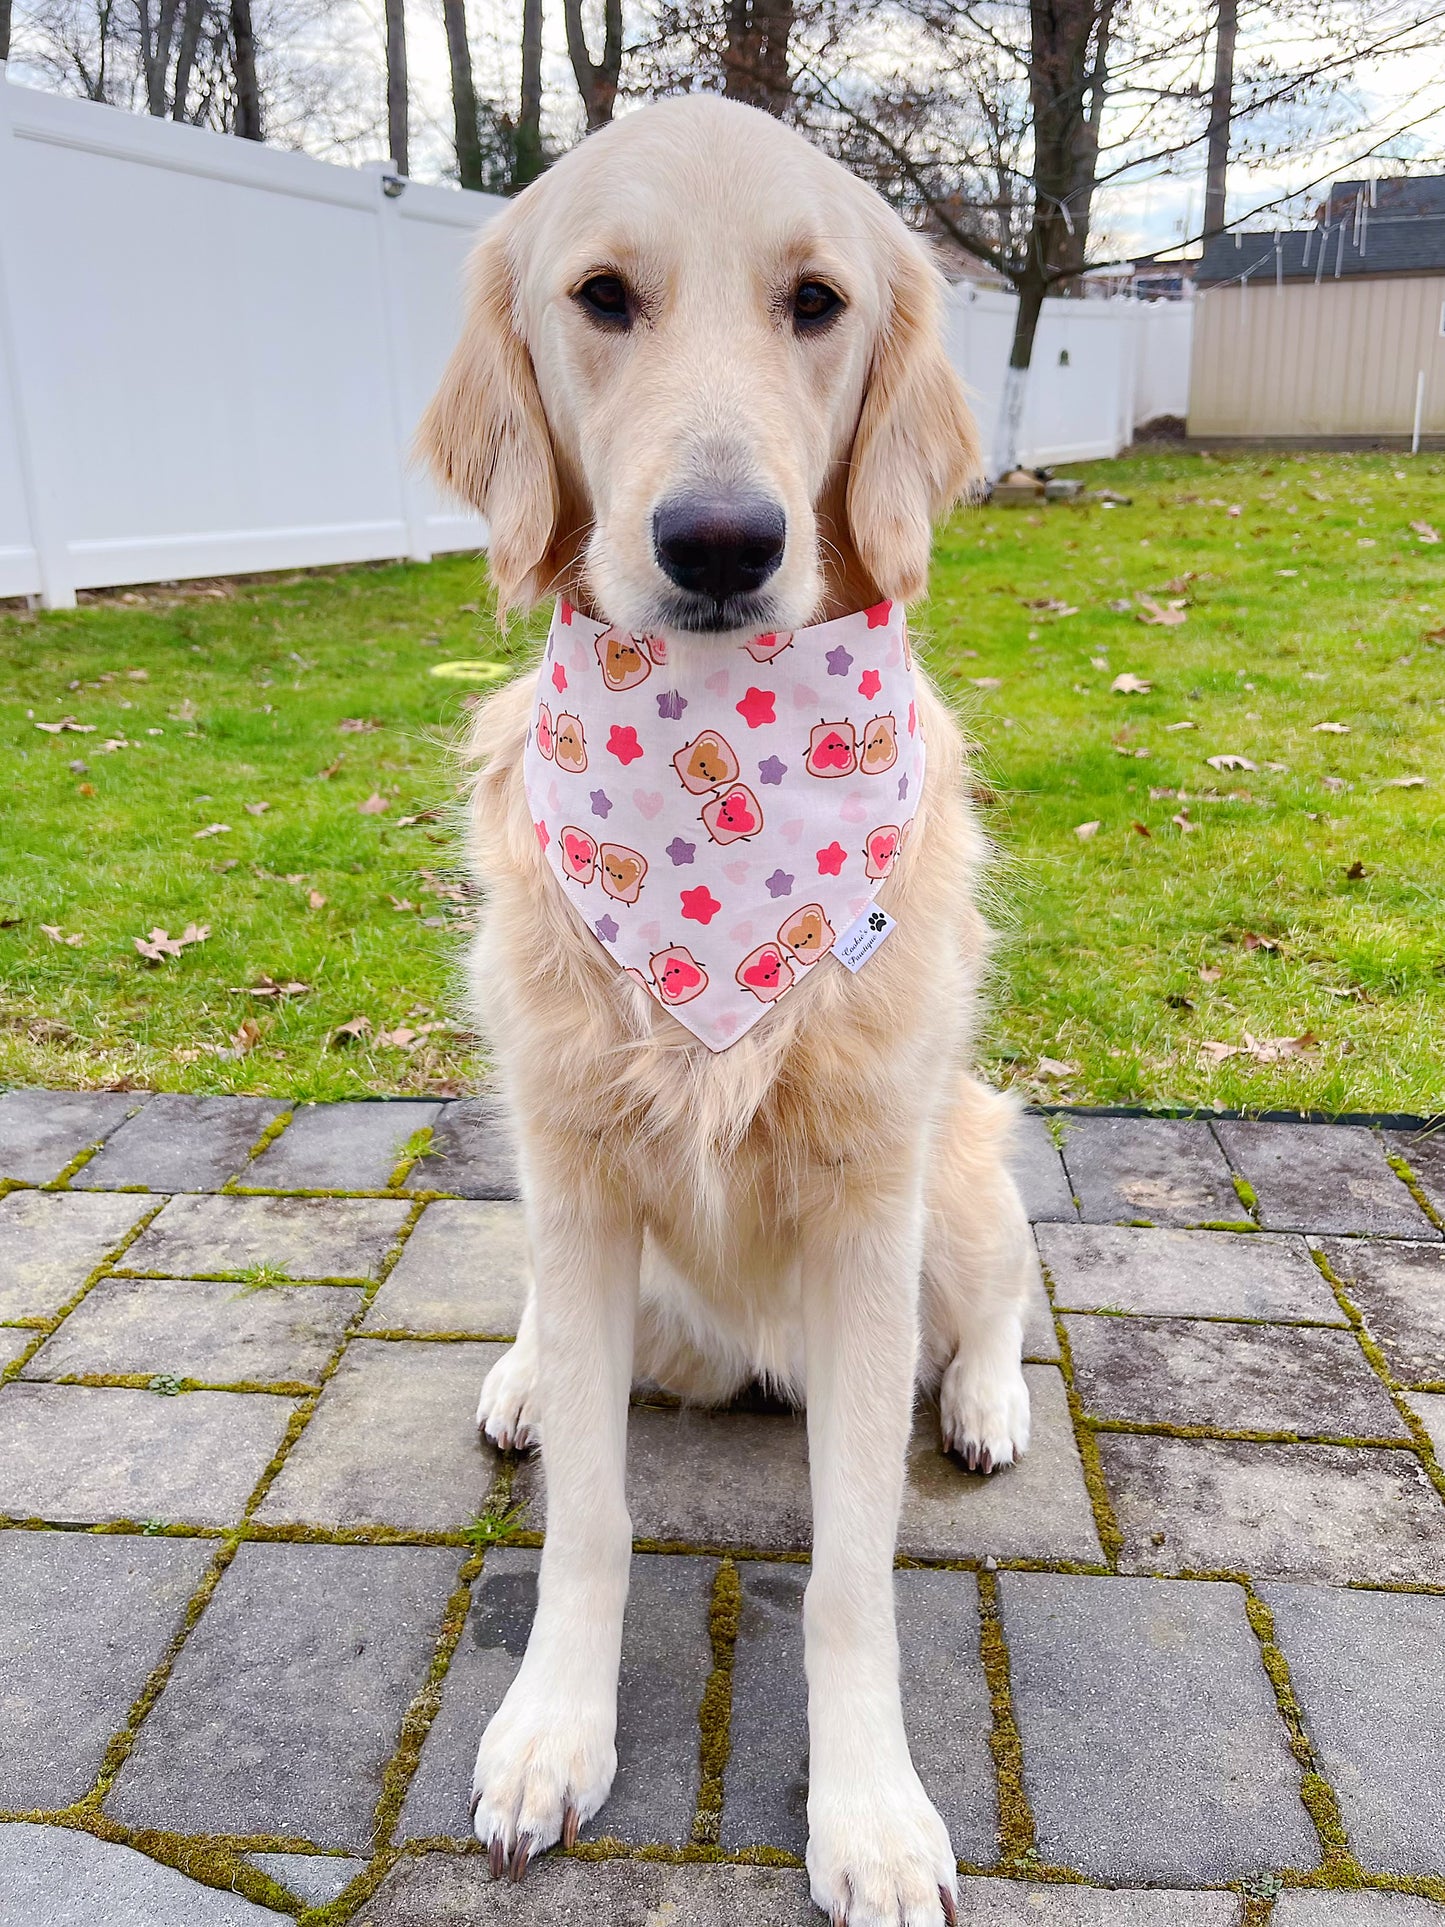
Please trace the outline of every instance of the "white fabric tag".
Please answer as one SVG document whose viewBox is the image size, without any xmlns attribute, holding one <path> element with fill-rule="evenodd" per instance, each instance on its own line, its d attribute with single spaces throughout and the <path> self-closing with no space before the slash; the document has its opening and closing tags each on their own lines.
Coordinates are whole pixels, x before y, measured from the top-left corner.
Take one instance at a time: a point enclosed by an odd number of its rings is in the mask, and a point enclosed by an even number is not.
<svg viewBox="0 0 1445 1927">
<path fill-rule="evenodd" d="M 896 920 L 873 903 L 836 939 L 834 953 L 850 972 L 856 974 L 877 950 L 896 927 Z"/>
</svg>

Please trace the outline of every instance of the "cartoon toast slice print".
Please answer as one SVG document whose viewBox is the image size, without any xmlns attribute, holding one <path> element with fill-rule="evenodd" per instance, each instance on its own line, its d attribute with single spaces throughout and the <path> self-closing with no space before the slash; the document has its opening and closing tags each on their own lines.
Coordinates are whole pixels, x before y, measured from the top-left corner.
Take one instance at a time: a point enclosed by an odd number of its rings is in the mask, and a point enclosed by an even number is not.
<svg viewBox="0 0 1445 1927">
<path fill-rule="evenodd" d="M 755 662 L 765 663 L 773 660 L 793 644 L 793 632 L 777 632 L 753 637 L 742 646 Z"/>
<path fill-rule="evenodd" d="M 822 722 L 812 729 L 804 766 L 809 774 L 823 778 L 836 778 L 852 774 L 857 767 L 856 734 L 850 721 L 835 723 Z"/>
<path fill-rule="evenodd" d="M 641 644 L 627 632 L 611 627 L 596 639 L 595 647 L 605 686 L 611 691 L 618 692 L 637 686 L 650 675 L 654 660 Z"/>
<path fill-rule="evenodd" d="M 835 934 L 820 904 L 810 903 L 793 912 L 780 927 L 777 934 L 777 942 L 801 965 L 810 965 L 834 946 Z"/>
<path fill-rule="evenodd" d="M 556 719 L 554 759 L 556 765 L 573 773 L 583 773 L 588 766 L 584 731 L 579 717 L 566 713 L 559 713 Z"/>
<path fill-rule="evenodd" d="M 573 826 L 563 827 L 560 838 L 562 864 L 565 875 L 585 886 L 594 879 L 598 848 L 594 839 L 585 831 Z"/>
<path fill-rule="evenodd" d="M 683 786 L 691 793 L 697 795 L 735 782 L 740 773 L 740 762 L 726 739 L 714 730 L 706 730 L 676 753 L 672 760 Z"/>
<path fill-rule="evenodd" d="M 767 943 L 750 952 L 742 961 L 735 972 L 735 980 L 765 1003 L 774 1003 L 794 981 L 794 973 L 790 962 L 776 943 Z"/>
<path fill-rule="evenodd" d="M 638 852 L 616 843 L 604 843 L 599 846 L 600 869 L 599 879 L 605 892 L 617 901 L 628 904 L 634 904 L 638 899 L 648 867 L 646 859 Z"/>
<path fill-rule="evenodd" d="M 685 946 L 674 946 L 650 956 L 650 968 L 659 996 L 666 1004 L 679 1004 L 692 1001 L 707 988 L 708 974 Z"/>
<path fill-rule="evenodd" d="M 879 880 L 892 874 L 903 837 L 897 825 L 881 825 L 868 833 L 864 847 L 866 876 L 871 880 Z"/>
<path fill-rule="evenodd" d="M 551 712 L 546 704 L 539 705 L 535 726 L 535 740 L 539 754 L 546 760 L 552 760 L 554 751 L 553 726 Z"/>
<path fill-rule="evenodd" d="M 865 727 L 859 767 L 864 775 L 880 774 L 893 767 L 898 759 L 896 722 L 892 713 L 871 718 Z"/>
<path fill-rule="evenodd" d="M 705 806 L 700 814 L 712 840 L 719 845 L 726 845 L 756 835 L 763 827 L 762 809 L 752 791 L 744 785 L 735 784 L 731 789 Z"/>
</svg>

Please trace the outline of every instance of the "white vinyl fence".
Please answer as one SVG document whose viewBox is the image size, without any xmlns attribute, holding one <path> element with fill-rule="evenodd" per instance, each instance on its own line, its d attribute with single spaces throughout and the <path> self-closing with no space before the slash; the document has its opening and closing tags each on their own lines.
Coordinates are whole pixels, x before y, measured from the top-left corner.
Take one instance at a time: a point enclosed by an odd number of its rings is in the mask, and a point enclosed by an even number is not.
<svg viewBox="0 0 1445 1927">
<path fill-rule="evenodd" d="M 344 168 L 201 130 L 8 84 L 0 65 L 0 596 L 37 596 L 52 608 L 72 605 L 78 588 L 437 553 L 481 546 L 485 524 L 442 499 L 407 460 L 413 430 L 460 326 L 460 270 L 476 231 L 504 205 L 495 198 L 411 183 L 390 195 L 385 170 Z M 1150 414 L 1185 412 L 1189 311 L 1117 300 L 1047 303 L 1024 426 L 1024 459 L 1058 462 L 1114 454 Z M 1013 297 L 961 285 L 950 297 L 950 350 L 970 390 L 990 448 L 1012 328 Z"/>
</svg>

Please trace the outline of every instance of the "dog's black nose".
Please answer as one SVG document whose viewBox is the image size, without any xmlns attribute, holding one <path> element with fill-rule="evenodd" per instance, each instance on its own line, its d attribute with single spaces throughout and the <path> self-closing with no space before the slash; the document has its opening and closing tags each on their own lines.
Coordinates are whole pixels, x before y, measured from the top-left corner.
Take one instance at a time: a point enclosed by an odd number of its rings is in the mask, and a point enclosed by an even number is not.
<svg viewBox="0 0 1445 1927">
<path fill-rule="evenodd" d="M 758 590 L 777 570 L 785 549 L 786 519 L 780 506 L 758 495 L 683 495 L 664 502 L 655 510 L 653 524 L 654 546 L 660 568 L 680 588 L 710 597 L 716 603 Z"/>
</svg>

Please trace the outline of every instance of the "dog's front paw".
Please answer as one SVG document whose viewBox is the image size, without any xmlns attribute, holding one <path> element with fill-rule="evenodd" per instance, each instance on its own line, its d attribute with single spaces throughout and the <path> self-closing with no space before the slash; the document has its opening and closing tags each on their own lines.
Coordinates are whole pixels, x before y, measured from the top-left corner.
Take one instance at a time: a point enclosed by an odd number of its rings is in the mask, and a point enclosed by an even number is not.
<svg viewBox="0 0 1445 1927">
<path fill-rule="evenodd" d="M 604 1705 L 589 1705 L 569 1689 L 553 1693 L 530 1689 L 519 1675 L 482 1737 L 473 1776 L 472 1815 L 475 1836 L 488 1849 L 492 1875 L 520 1880 L 532 1858 L 560 1840 L 568 1848 L 575 1843 L 579 1826 L 599 1810 L 608 1795 L 616 1769 L 615 1712 Z"/>
<path fill-rule="evenodd" d="M 938 1395 L 943 1449 L 958 1458 L 968 1470 L 987 1474 L 1024 1456 L 1030 1441 L 1030 1403 L 1028 1389 L 1016 1351 L 1011 1355 L 982 1355 L 958 1352 L 944 1374 Z"/>
<path fill-rule="evenodd" d="M 540 1444 L 540 1425 L 537 1412 L 537 1362 L 535 1345 L 520 1340 L 512 1345 L 489 1371 L 483 1385 L 476 1420 L 479 1431 L 500 1450 L 526 1451 Z"/>
<path fill-rule="evenodd" d="M 813 1900 L 840 1927 L 953 1927 L 956 1915 L 956 1864 L 946 1830 L 911 1765 L 895 1774 L 854 1777 L 836 1790 L 815 1784 L 809 1798 L 809 1838 L 806 1860 Z"/>
</svg>

